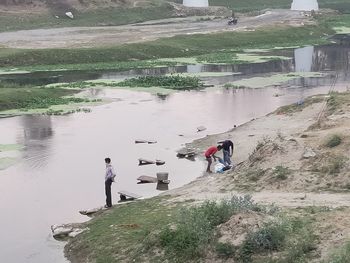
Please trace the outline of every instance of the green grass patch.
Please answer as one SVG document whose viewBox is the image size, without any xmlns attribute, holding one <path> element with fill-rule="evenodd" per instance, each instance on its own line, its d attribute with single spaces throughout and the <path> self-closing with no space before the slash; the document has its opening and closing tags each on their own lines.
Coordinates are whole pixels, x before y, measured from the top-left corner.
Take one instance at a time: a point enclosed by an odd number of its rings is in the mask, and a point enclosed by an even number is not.
<svg viewBox="0 0 350 263">
<path fill-rule="evenodd" d="M 350 241 L 347 241 L 342 247 L 338 248 L 330 255 L 329 259 L 323 261 L 322 263 L 343 263 L 350 262 Z"/>
<path fill-rule="evenodd" d="M 181 207 L 181 204 L 173 205 L 167 205 L 165 198 L 153 198 L 151 199 L 143 200 L 132 203 L 120 205 L 108 211 L 102 215 L 88 222 L 89 231 L 82 234 L 70 242 L 66 247 L 66 253 L 69 258 L 79 257 L 84 262 L 94 259 L 94 262 L 140 262 L 145 259 L 145 256 L 152 258 L 156 258 L 156 251 L 153 251 L 153 245 L 158 238 L 159 229 L 163 226 L 173 221 L 174 216 Z M 154 262 L 163 262 L 161 261 L 151 261 Z"/>
<path fill-rule="evenodd" d="M 231 244 L 218 242 L 215 247 L 215 250 L 217 254 L 220 258 L 224 258 L 226 259 L 230 258 L 234 256 L 236 252 L 236 247 L 232 245 Z"/>
<path fill-rule="evenodd" d="M 168 226 L 161 231 L 160 236 L 161 244 L 165 251 L 168 258 L 176 259 L 175 262 L 183 262 L 187 260 L 192 260 L 200 258 L 203 253 L 210 242 L 215 240 L 215 227 L 229 220 L 232 215 L 242 211 L 263 211 L 262 207 L 253 202 L 249 196 L 241 197 L 234 197 L 229 200 L 223 200 L 219 202 L 212 201 L 208 201 L 196 207 L 186 208 L 180 211 L 176 218 L 176 222 L 174 226 Z"/>
<path fill-rule="evenodd" d="M 72 97 L 66 97 L 64 96 L 72 95 L 78 91 L 68 90 L 60 88 L 49 88 L 29 86 L 27 85 L 23 86 L 15 85 L 17 84 L 0 83 L 0 111 L 4 111 L 14 109 L 23 109 L 27 110 L 32 109 L 39 109 L 48 108 L 53 105 L 63 105 L 73 103 L 78 103 L 90 101 L 82 98 Z"/>
<path fill-rule="evenodd" d="M 124 8 L 115 8 L 113 7 L 96 9 L 83 12 L 79 11 L 74 12 L 74 19 L 70 19 L 64 15 L 60 15 L 60 18 L 55 18 L 55 16 L 49 13 L 45 13 L 32 15 L 28 14 L 14 15 L 12 13 L 0 12 L 0 31 L 11 31 L 28 29 L 47 28 L 70 27 L 79 27 L 110 26 L 114 26 L 140 22 L 151 20 L 174 17 L 175 13 L 173 7 L 167 3 L 165 3 L 147 6 L 149 7 Z"/>
<path fill-rule="evenodd" d="M 240 247 L 238 257 L 239 261 L 245 263 L 257 262 L 274 263 L 284 263 L 307 262 L 308 253 L 314 250 L 316 237 L 313 233 L 310 221 L 297 218 L 278 217 L 265 223 L 256 231 L 250 231 L 242 245 Z M 270 256 L 274 253 L 279 253 L 279 256 Z"/>
</svg>

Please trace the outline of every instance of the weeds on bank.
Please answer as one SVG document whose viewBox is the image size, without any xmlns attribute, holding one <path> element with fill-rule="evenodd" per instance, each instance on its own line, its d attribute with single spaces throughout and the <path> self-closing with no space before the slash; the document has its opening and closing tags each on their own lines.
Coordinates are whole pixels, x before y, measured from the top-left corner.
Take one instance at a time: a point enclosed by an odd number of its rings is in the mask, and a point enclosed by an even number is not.
<svg viewBox="0 0 350 263">
<path fill-rule="evenodd" d="M 281 217 L 265 223 L 261 228 L 254 232 L 249 232 L 245 240 L 239 249 L 238 257 L 239 261 L 244 263 L 257 262 L 286 263 L 305 262 L 304 260 L 309 252 L 315 249 L 314 241 L 316 237 L 313 233 L 309 222 L 299 219 L 292 219 Z M 284 253 L 277 259 L 273 259 L 277 257 L 266 257 L 262 260 L 253 261 L 253 256 L 271 254 L 273 252 L 279 252 L 284 250 Z"/>
<path fill-rule="evenodd" d="M 316 164 L 312 167 L 312 171 L 315 172 L 319 172 L 323 174 L 328 174 L 333 175 L 335 176 L 341 172 L 341 171 L 346 165 L 348 158 L 344 156 L 340 155 L 335 155 L 327 158 L 326 161 L 322 162 L 322 164 Z"/>
<path fill-rule="evenodd" d="M 71 95 L 78 92 L 71 90 L 67 90 L 60 88 L 55 88 L 49 89 L 31 86 L 27 85 L 21 86 L 15 84 L 1 83 L 0 81 L 0 111 L 4 110 L 15 109 L 32 109 L 47 108 L 53 105 L 63 105 L 71 103 L 76 103 L 85 102 L 90 101 L 82 98 L 68 97 L 63 96 Z"/>
<path fill-rule="evenodd" d="M 285 180 L 289 177 L 288 176 L 291 172 L 291 170 L 287 167 L 285 167 L 281 165 L 277 166 L 276 166 L 273 171 L 273 175 L 278 179 L 281 180 Z"/>
<path fill-rule="evenodd" d="M 161 231 L 160 235 L 161 245 L 165 250 L 167 255 L 179 259 L 179 263 L 182 260 L 192 259 L 200 257 L 210 242 L 214 239 L 215 231 L 215 227 L 229 220 L 231 216 L 239 212 L 248 210 L 255 211 L 260 211 L 264 209 L 252 201 L 251 196 L 237 197 L 233 196 L 231 200 L 224 200 L 218 203 L 214 201 L 209 201 L 197 207 L 186 208 L 182 210 L 178 217 L 174 226 L 168 226 Z"/>
<path fill-rule="evenodd" d="M 336 113 L 338 110 L 341 111 L 343 106 L 348 105 L 350 102 L 350 92 L 341 92 L 343 93 L 335 92 L 331 92 L 330 95 L 327 100 L 327 111 L 328 115 L 330 115 Z"/>
<path fill-rule="evenodd" d="M 345 263 L 350 262 L 350 241 L 348 241 L 343 247 L 339 248 L 332 253 L 328 260 L 323 261 L 322 263 Z"/>
</svg>

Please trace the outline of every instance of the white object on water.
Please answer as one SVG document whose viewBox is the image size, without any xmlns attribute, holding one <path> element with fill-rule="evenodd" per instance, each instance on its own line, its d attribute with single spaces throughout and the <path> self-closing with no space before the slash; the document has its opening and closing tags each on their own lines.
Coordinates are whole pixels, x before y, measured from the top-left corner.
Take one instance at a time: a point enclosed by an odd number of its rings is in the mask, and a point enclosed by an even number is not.
<svg viewBox="0 0 350 263">
<path fill-rule="evenodd" d="M 209 7 L 209 1 L 207 0 L 183 0 L 183 5 L 189 7 Z"/>
<path fill-rule="evenodd" d="M 310 11 L 315 10 L 315 11 L 319 10 L 318 0 L 293 0 L 293 2 L 291 6 L 291 10 L 308 11 Z"/>
<path fill-rule="evenodd" d="M 65 15 L 70 18 L 73 19 L 74 17 L 72 13 L 73 12 L 66 12 Z"/>
</svg>

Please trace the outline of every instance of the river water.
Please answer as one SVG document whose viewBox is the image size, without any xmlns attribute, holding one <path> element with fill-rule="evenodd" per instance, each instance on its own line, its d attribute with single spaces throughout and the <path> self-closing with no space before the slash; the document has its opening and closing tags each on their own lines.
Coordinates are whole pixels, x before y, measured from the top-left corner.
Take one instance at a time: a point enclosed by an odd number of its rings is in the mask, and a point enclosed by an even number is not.
<svg viewBox="0 0 350 263">
<path fill-rule="evenodd" d="M 150 74 L 164 74 L 169 72 L 200 71 L 212 71 L 242 72 L 242 74 L 223 77 L 207 78 L 210 84 L 218 84 L 237 79 L 272 72 L 292 72 L 296 69 L 306 71 L 323 71 L 333 73 L 324 78 L 297 79 L 289 82 L 287 86 L 261 89 L 238 89 L 213 88 L 202 91 L 186 91 L 174 93 L 167 96 L 158 96 L 147 93 L 124 90 L 88 90 L 91 96 L 102 98 L 113 98 L 113 103 L 93 107 L 91 113 L 79 113 L 66 116 L 23 116 L 4 119 L 0 119 L 0 144 L 8 144 L 15 143 L 24 145 L 17 164 L 0 172 L 0 202 L 1 212 L 0 223 L 2 230 L 0 241 L 0 250 L 1 262 L 11 263 L 24 262 L 40 263 L 53 262 L 65 262 L 63 251 L 64 243 L 55 241 L 50 234 L 50 225 L 58 223 L 80 222 L 88 219 L 78 214 L 78 210 L 102 206 L 104 202 L 104 158 L 110 156 L 117 173 L 116 183 L 112 187 L 114 203 L 118 200 L 117 190 L 126 190 L 147 197 L 154 196 L 161 192 L 155 184 L 137 184 L 136 178 L 141 175 L 155 176 L 157 172 L 169 172 L 170 189 L 184 185 L 202 174 L 205 164 L 198 160 L 194 161 L 176 158 L 176 150 L 186 143 L 209 134 L 222 132 L 255 118 L 265 115 L 281 106 L 296 102 L 314 94 L 327 93 L 334 78 L 334 72 L 338 73 L 339 90 L 345 90 L 350 80 L 349 67 L 350 50 L 349 44 L 310 48 L 295 51 L 279 51 L 294 57 L 289 61 L 284 61 L 230 66 L 206 65 L 153 69 L 135 70 L 122 73 L 114 72 L 88 72 L 76 74 L 72 72 L 62 73 L 58 76 L 53 73 L 40 73 L 11 76 L 4 76 L 18 81 L 50 83 L 56 81 L 106 78 L 117 79 L 127 75 Z M 138 158 L 166 160 L 165 166 L 138 166 Z M 134 139 L 144 139 L 157 140 L 157 144 L 135 144 Z M 197 134 L 196 127 L 203 126 L 207 127 L 206 131 Z"/>
</svg>

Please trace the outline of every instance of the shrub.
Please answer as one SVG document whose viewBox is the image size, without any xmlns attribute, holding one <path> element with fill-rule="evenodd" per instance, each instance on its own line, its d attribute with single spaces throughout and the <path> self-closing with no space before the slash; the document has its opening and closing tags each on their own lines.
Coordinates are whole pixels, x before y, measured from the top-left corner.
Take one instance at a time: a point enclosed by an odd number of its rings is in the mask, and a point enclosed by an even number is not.
<svg viewBox="0 0 350 263">
<path fill-rule="evenodd" d="M 254 232 L 249 232 L 247 236 L 240 249 L 239 255 L 240 259 L 244 262 L 251 262 L 251 258 L 253 254 L 266 251 L 277 251 L 285 245 L 285 241 L 287 236 L 290 231 L 290 225 L 288 221 L 284 219 L 280 219 L 276 221 L 271 221 L 264 224 L 258 231 Z"/>
<path fill-rule="evenodd" d="M 314 234 L 309 220 L 299 219 L 300 218 L 290 219 L 282 217 L 276 220 L 267 222 L 256 232 L 249 232 L 245 240 L 239 249 L 238 259 L 245 263 L 252 262 L 252 255 L 261 253 L 266 255 L 266 252 L 281 251 L 283 250 L 283 256 L 278 258 L 266 258 L 260 262 L 268 263 L 266 262 L 281 263 L 297 263 L 307 262 L 305 259 L 308 253 L 316 249 L 315 244 L 316 237 Z"/>
<path fill-rule="evenodd" d="M 229 258 L 234 256 L 235 254 L 236 249 L 233 245 L 226 243 L 219 243 L 221 242 L 217 243 L 215 248 L 216 252 L 217 253 L 219 257 L 225 258 Z"/>
<path fill-rule="evenodd" d="M 200 256 L 206 246 L 214 236 L 215 231 L 215 227 L 229 220 L 231 216 L 241 211 L 251 210 L 252 211 L 266 211 L 252 200 L 250 196 L 238 197 L 234 196 L 228 200 L 222 200 L 221 202 L 207 201 L 199 206 L 182 209 L 176 221 L 176 225 L 174 227 L 168 226 L 161 230 L 160 237 L 160 242 L 168 254 L 181 259 L 188 259 L 198 257 Z"/>
<path fill-rule="evenodd" d="M 282 180 L 286 180 L 288 178 L 287 174 L 288 176 L 291 172 L 291 171 L 288 167 L 284 167 L 281 165 L 277 166 L 276 166 L 273 172 L 274 176 L 275 175 L 277 179 Z"/>
<path fill-rule="evenodd" d="M 340 143 L 341 145 L 342 140 L 340 136 L 338 135 L 332 135 L 332 136 L 328 138 L 325 144 L 327 147 L 332 148 L 338 146 Z"/>
</svg>

